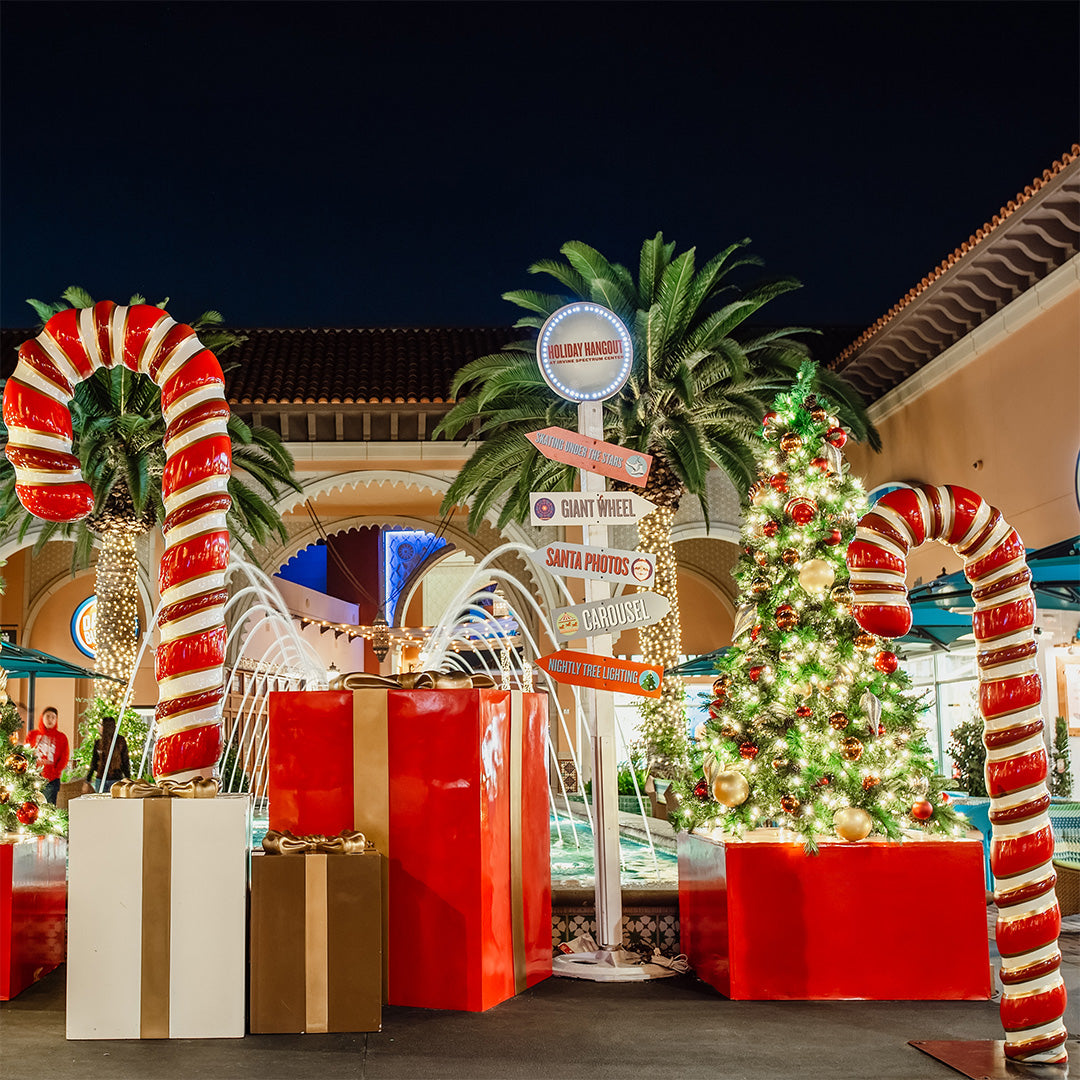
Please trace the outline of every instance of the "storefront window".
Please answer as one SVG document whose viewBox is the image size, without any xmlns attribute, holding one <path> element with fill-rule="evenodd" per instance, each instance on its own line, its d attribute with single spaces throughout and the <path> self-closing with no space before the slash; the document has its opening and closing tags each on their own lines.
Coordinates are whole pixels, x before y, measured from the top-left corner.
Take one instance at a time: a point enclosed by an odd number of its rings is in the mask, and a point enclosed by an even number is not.
<svg viewBox="0 0 1080 1080">
<path fill-rule="evenodd" d="M 919 694 L 925 694 L 923 721 L 939 773 L 951 777 L 954 763 L 947 750 L 952 730 L 970 718 L 977 709 L 977 672 L 974 647 L 913 657 L 902 663 L 912 680 L 914 689 Z"/>
</svg>

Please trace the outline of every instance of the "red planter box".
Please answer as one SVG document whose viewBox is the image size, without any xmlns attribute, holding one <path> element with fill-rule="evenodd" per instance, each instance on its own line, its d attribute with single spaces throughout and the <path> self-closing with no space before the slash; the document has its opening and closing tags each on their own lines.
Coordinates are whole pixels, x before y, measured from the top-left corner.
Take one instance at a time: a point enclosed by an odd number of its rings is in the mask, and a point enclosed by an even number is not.
<svg viewBox="0 0 1080 1080">
<path fill-rule="evenodd" d="M 714 841 L 683 833 L 679 837 L 679 893 L 682 946 L 698 976 L 729 998 L 744 1000 L 984 1000 L 991 996 L 991 984 L 981 843 L 975 839 L 914 839 L 900 843 L 873 840 L 822 842 L 819 856 L 805 856 L 801 842 L 789 842 L 774 830 L 761 830 L 740 841 Z"/>
<path fill-rule="evenodd" d="M 393 1005 L 483 1011 L 551 975 L 550 831 L 546 766 L 547 697 L 543 694 L 514 694 L 499 690 L 372 690 L 274 693 L 270 697 L 269 827 L 298 833 L 332 835 L 344 828 L 360 828 L 387 859 L 384 883 L 386 1000 Z"/>
<path fill-rule="evenodd" d="M 47 974 L 64 961 L 66 941 L 66 840 L 57 836 L 40 836 L 14 842 L 0 841 L 0 1001 L 10 1000 L 35 981 Z"/>
</svg>

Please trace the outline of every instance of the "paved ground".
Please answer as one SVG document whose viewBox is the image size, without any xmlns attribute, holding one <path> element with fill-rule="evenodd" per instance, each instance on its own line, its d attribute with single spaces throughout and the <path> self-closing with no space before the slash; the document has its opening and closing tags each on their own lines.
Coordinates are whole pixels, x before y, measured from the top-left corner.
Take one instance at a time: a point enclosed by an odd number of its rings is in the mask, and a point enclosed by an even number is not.
<svg viewBox="0 0 1080 1080">
<path fill-rule="evenodd" d="M 786 1003 L 730 1002 L 690 975 L 644 984 L 604 985 L 554 978 L 482 1015 L 388 1007 L 381 1033 L 364 1035 L 250 1036 L 242 1040 L 139 1042 L 67 1042 L 64 1035 L 65 975 L 63 967 L 0 1008 L 0 1075 L 5 1080 L 51 1080 L 193 1078 L 280 1080 L 359 1078 L 366 1080 L 512 1080 L 526 1077 L 541 1080 L 700 1080 L 713 1077 L 736 1080 L 948 1080 L 959 1074 L 906 1044 L 913 1039 L 967 1040 L 1000 1038 L 996 1003 L 874 1002 Z M 1074 916 L 1061 940 L 1071 1001 L 1070 1058 L 1074 1077 L 1080 1073 L 1080 918 Z M 1015 1073 L 1060 1080 L 1062 1069 Z M 867 956 L 867 963 L 888 962 L 886 958 Z"/>
</svg>

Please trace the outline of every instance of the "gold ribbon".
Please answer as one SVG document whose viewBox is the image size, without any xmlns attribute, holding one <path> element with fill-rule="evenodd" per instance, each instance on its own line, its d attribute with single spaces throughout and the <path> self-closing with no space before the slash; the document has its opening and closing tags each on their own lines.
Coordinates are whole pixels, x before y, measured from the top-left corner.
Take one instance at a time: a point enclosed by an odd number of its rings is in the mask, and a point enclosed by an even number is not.
<svg viewBox="0 0 1080 1080">
<path fill-rule="evenodd" d="M 168 798 L 142 805 L 141 979 L 140 984 L 140 1038 L 170 1038 L 171 917 L 172 845 L 172 803 Z"/>
<path fill-rule="evenodd" d="M 362 853 L 375 850 L 375 845 L 366 839 L 364 833 L 358 831 L 343 829 L 338 835 L 331 837 L 319 835 L 297 836 L 289 831 L 280 832 L 272 830 L 268 831 L 262 841 L 263 850 L 272 855 L 346 855 Z"/>
<path fill-rule="evenodd" d="M 112 798 L 148 799 L 153 798 L 215 798 L 219 791 L 219 785 L 216 780 L 197 777 L 186 781 L 162 780 L 156 784 L 138 779 L 134 780 L 123 779 L 115 782 L 110 790 Z"/>
<path fill-rule="evenodd" d="M 327 1033 L 329 1024 L 329 955 L 327 873 L 327 857 L 323 854 L 317 854 L 312 858 L 305 859 L 305 1031 L 313 1033 Z M 320 840 L 328 838 L 307 837 L 306 840 Z M 362 843 L 362 834 L 354 834 L 360 837 Z"/>
<path fill-rule="evenodd" d="M 459 672 L 421 671 L 417 672 L 403 672 L 396 675 L 384 675 L 366 672 L 354 672 L 341 675 L 334 683 L 334 689 L 346 690 L 375 689 L 379 688 L 412 690 L 427 689 L 447 690 L 452 689 L 475 689 L 496 688 L 496 683 L 492 677 L 483 673 L 471 674 Z"/>
</svg>

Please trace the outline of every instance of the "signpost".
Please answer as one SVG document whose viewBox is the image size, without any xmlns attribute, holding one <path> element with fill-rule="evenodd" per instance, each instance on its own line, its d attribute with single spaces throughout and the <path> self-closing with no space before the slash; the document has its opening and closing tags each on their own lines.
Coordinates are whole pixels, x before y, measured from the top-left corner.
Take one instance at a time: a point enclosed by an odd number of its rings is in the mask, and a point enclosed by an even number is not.
<svg viewBox="0 0 1080 1080">
<path fill-rule="evenodd" d="M 614 692 L 619 692 L 654 698 L 660 697 L 663 672 L 661 667 L 571 650 L 560 650 L 537 660 L 537 664 L 550 674 L 556 682 Z"/>
<path fill-rule="evenodd" d="M 655 504 L 632 492 L 605 492 L 586 497 L 581 492 L 532 492 L 530 496 L 531 523 L 535 526 L 554 525 L 635 524 L 657 508 Z"/>
<path fill-rule="evenodd" d="M 547 458 L 560 463 L 573 465 L 583 470 L 641 486 L 646 484 L 652 461 L 651 455 L 628 450 L 580 431 L 574 432 L 558 427 L 551 427 L 526 434 L 526 438 Z"/>
<path fill-rule="evenodd" d="M 604 441 L 602 402 L 620 391 L 629 376 L 633 359 L 632 341 L 626 327 L 611 311 L 599 305 L 583 302 L 563 306 L 547 319 L 537 340 L 537 360 L 545 381 L 562 398 L 578 403 L 578 433 L 556 428 L 533 433 L 528 437 L 547 458 L 579 466 L 581 496 L 586 499 L 606 493 L 605 470 L 620 468 L 617 478 L 643 486 L 652 462 L 648 455 L 633 455 Z M 612 694 L 590 689 L 587 693 L 592 706 L 593 726 L 592 744 L 595 886 L 597 939 L 603 952 L 621 944 L 621 900 L 614 704 Z M 602 550 L 608 548 L 608 524 L 599 521 L 582 526 L 586 546 Z M 585 579 L 586 601 L 592 603 L 610 599 L 608 582 L 599 576 Z M 588 639 L 589 652 L 610 659 L 612 636 L 601 632 Z"/>
<path fill-rule="evenodd" d="M 557 609 L 554 614 L 554 622 L 557 639 L 567 641 L 600 633 L 620 634 L 625 630 L 651 625 L 661 620 L 670 612 L 670 602 L 668 598 L 650 591 L 642 591 L 613 598 Z"/>
<path fill-rule="evenodd" d="M 554 542 L 529 552 L 530 558 L 551 573 L 563 576 L 642 586 L 650 585 L 655 579 L 656 557 L 650 553 L 618 549 L 610 549 L 563 542 Z"/>
</svg>

